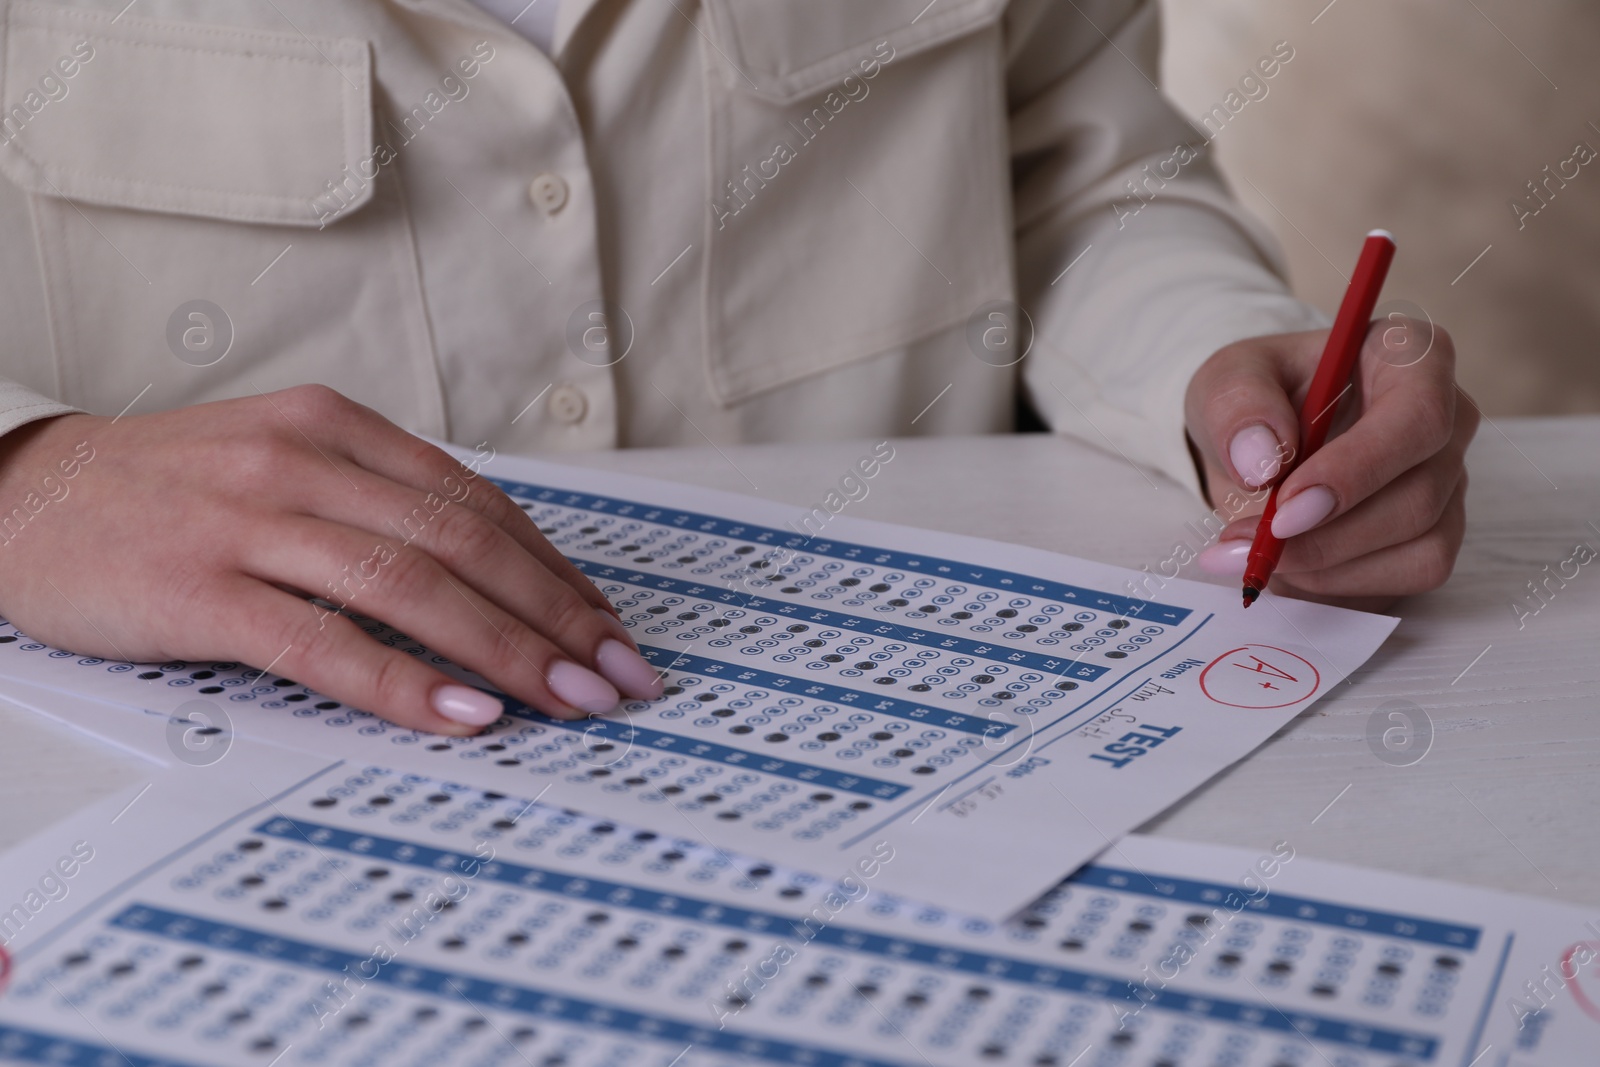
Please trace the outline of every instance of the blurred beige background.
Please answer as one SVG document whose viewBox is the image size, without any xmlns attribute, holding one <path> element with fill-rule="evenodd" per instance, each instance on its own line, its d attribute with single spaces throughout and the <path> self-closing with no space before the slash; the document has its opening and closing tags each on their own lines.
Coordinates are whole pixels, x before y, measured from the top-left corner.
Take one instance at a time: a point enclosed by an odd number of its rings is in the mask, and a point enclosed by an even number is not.
<svg viewBox="0 0 1600 1067">
<path fill-rule="evenodd" d="M 1600 4 L 1592 0 L 1333 0 L 1162 0 L 1167 19 L 1164 69 L 1166 89 L 1192 119 L 1211 111 L 1279 40 L 1290 42 L 1295 56 L 1241 109 L 1213 137 L 1219 161 L 1238 195 L 1275 229 L 1287 253 L 1297 293 L 1331 313 L 1336 307 L 1364 232 L 1378 226 L 1395 232 L 1400 250 L 1384 296 L 1411 300 L 1448 328 L 1458 343 L 1461 382 L 1490 416 L 1600 411 L 1600 161 L 1570 164 L 1579 141 L 1600 152 Z M 1536 207 L 1526 183 L 1545 179 L 1545 166 L 1578 176 L 1548 183 L 1547 203 L 1519 227 L 1512 198 Z"/>
</svg>

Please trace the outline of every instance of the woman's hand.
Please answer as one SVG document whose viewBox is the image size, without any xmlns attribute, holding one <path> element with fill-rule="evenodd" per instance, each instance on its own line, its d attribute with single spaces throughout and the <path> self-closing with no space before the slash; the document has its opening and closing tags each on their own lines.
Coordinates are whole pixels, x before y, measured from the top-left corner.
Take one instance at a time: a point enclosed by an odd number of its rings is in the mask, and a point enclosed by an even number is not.
<svg viewBox="0 0 1600 1067">
<path fill-rule="evenodd" d="M 0 612 L 32 637 L 86 655 L 137 661 L 236 660 L 292 678 L 329 696 L 410 727 L 454 735 L 472 734 L 501 715 L 501 702 L 367 636 L 350 620 L 306 600 L 306 593 L 389 623 L 522 701 L 553 716 L 576 717 L 612 709 L 620 697 L 654 699 L 662 685 L 598 590 L 548 542 L 508 496 L 444 453 L 326 387 L 304 386 L 270 394 L 115 420 L 74 413 L 30 424 L 0 439 Z"/>
<path fill-rule="evenodd" d="M 1382 610 L 1402 596 L 1437 588 L 1451 573 L 1464 533 L 1465 451 L 1480 421 L 1476 407 L 1454 383 L 1454 344 L 1442 329 L 1407 319 L 1376 322 L 1369 330 L 1352 388 L 1337 403 L 1333 437 L 1281 480 L 1272 532 L 1287 542 L 1272 582 L 1274 592 L 1367 610 Z M 1193 376 L 1186 395 L 1186 426 L 1201 458 L 1208 494 L 1215 503 L 1232 487 L 1249 494 L 1275 482 L 1299 441 L 1298 411 L 1322 351 L 1326 330 L 1246 339 L 1216 352 Z M 1197 560 L 1204 572 L 1241 578 L 1265 493 L 1248 516 L 1233 521 Z"/>
</svg>

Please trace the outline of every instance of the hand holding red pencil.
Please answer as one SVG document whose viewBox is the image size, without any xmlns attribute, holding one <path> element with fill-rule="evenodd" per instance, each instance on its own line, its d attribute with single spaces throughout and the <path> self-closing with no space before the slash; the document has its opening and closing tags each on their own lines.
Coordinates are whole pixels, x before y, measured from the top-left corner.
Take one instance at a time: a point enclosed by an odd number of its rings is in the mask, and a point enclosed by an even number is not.
<svg viewBox="0 0 1600 1067">
<path fill-rule="evenodd" d="M 1299 450 L 1282 464 L 1286 472 L 1321 448 L 1328 436 L 1337 404 L 1354 385 L 1352 378 L 1374 311 L 1396 249 L 1392 234 L 1379 230 L 1369 233 L 1300 409 Z M 1285 541 L 1272 530 L 1276 519 L 1278 487 L 1272 487 L 1247 554 L 1242 590 L 1244 607 L 1248 608 L 1265 590 L 1281 558 Z"/>
<path fill-rule="evenodd" d="M 1272 589 L 1279 593 L 1372 610 L 1384 608 L 1400 597 L 1438 587 L 1451 572 L 1464 529 L 1465 450 L 1479 422 L 1476 408 L 1454 384 L 1454 346 L 1442 329 L 1406 320 L 1368 323 L 1392 240 L 1370 237 L 1333 333 L 1322 331 L 1254 338 L 1220 349 L 1192 378 L 1186 400 L 1187 422 L 1214 505 L 1240 501 L 1263 486 L 1273 485 L 1274 515 L 1263 525 L 1261 504 L 1222 512 L 1242 513 L 1198 559 L 1208 573 L 1243 578 L 1257 526 L 1266 526 L 1256 552 L 1256 570 L 1274 574 Z M 1251 577 L 1264 587 L 1266 573 Z"/>
</svg>

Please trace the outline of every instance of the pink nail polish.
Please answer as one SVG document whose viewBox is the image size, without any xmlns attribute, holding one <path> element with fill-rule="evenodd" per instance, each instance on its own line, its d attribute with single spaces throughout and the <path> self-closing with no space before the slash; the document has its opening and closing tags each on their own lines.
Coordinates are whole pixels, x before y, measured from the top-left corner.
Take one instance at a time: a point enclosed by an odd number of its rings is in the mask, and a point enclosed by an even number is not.
<svg viewBox="0 0 1600 1067">
<path fill-rule="evenodd" d="M 1331 490 L 1324 486 L 1314 486 L 1297 494 L 1289 501 L 1278 506 L 1271 527 L 1273 535 L 1280 539 L 1287 539 L 1309 531 L 1327 519 L 1336 505 L 1336 500 Z"/>
<path fill-rule="evenodd" d="M 465 724 L 479 726 L 491 724 L 501 716 L 504 710 L 500 700 L 476 688 L 460 685 L 444 685 L 435 689 L 430 700 L 434 709 L 442 717 Z"/>
<path fill-rule="evenodd" d="M 596 665 L 601 675 L 620 691 L 635 699 L 654 700 L 662 696 L 663 684 L 658 673 L 639 652 L 615 639 L 608 639 L 599 646 L 596 655 Z"/>
<path fill-rule="evenodd" d="M 1244 428 L 1235 434 L 1229 445 L 1229 458 L 1235 470 L 1247 485 L 1259 486 L 1268 482 L 1276 475 L 1281 464 L 1280 445 L 1274 433 L 1265 425 L 1255 424 Z"/>
<path fill-rule="evenodd" d="M 601 676 L 571 661 L 561 660 L 550 668 L 547 677 L 549 687 L 553 695 L 567 705 L 585 712 L 594 713 L 606 712 L 616 707 L 620 700 L 617 690 Z"/>
<path fill-rule="evenodd" d="M 1230 539 L 1221 541 L 1208 547 L 1198 554 L 1195 561 L 1201 570 L 1208 574 L 1220 577 L 1242 577 L 1246 566 L 1251 541 Z"/>
</svg>

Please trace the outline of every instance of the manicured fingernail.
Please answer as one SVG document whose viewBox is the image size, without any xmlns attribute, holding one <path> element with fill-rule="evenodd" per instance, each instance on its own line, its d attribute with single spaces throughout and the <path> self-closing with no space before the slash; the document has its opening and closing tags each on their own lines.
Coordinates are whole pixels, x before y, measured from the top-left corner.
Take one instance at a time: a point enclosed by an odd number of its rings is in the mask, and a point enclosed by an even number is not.
<svg viewBox="0 0 1600 1067">
<path fill-rule="evenodd" d="M 443 717 L 453 721 L 475 726 L 481 726 L 493 723 L 504 713 L 502 702 L 489 694 L 475 688 L 459 685 L 443 685 L 432 693 L 432 704 L 435 711 Z"/>
<path fill-rule="evenodd" d="M 596 664 L 602 676 L 620 691 L 635 699 L 654 700 L 662 696 L 663 684 L 656 670 L 634 649 L 615 639 L 607 639 L 599 647 L 596 654 Z"/>
<path fill-rule="evenodd" d="M 612 710 L 621 700 L 616 689 L 601 676 L 571 661 L 561 660 L 548 671 L 547 680 L 551 692 L 564 703 L 585 712 L 597 713 Z"/>
<path fill-rule="evenodd" d="M 1314 486 L 1298 494 L 1286 503 L 1279 505 L 1272 523 L 1272 534 L 1280 539 L 1287 539 L 1303 533 L 1319 525 L 1330 515 L 1336 504 L 1336 500 L 1330 489 L 1323 486 Z"/>
<path fill-rule="evenodd" d="M 1230 539 L 1220 541 L 1208 547 L 1198 554 L 1195 561 L 1201 570 L 1208 574 L 1220 577 L 1242 577 L 1245 569 L 1251 541 Z"/>
<path fill-rule="evenodd" d="M 1256 424 L 1244 428 L 1235 434 L 1229 445 L 1229 458 L 1235 470 L 1247 485 L 1259 486 L 1271 480 L 1278 472 L 1280 465 L 1280 445 L 1272 431 L 1264 425 Z"/>
<path fill-rule="evenodd" d="M 626 626 L 617 616 L 602 608 L 594 608 L 596 614 L 600 616 L 620 639 L 637 649 L 638 645 Z"/>
</svg>

